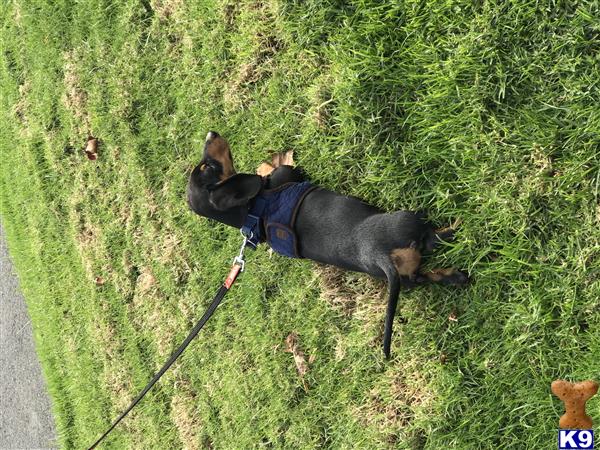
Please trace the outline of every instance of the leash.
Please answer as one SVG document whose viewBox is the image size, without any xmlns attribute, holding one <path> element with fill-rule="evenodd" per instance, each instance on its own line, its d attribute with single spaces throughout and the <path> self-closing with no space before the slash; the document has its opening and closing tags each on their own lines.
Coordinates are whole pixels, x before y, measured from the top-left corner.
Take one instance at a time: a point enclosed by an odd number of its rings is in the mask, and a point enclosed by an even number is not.
<svg viewBox="0 0 600 450">
<path fill-rule="evenodd" d="M 248 235 L 243 232 L 244 240 L 239 253 L 234 259 L 233 264 L 228 276 L 218 291 L 210 306 L 199 321 L 190 332 L 188 336 L 151 380 L 130 405 L 114 422 L 110 427 L 88 450 L 92 450 L 98 446 L 130 411 L 136 406 L 183 352 L 199 332 L 212 315 L 219 305 L 221 301 L 234 283 L 239 273 L 243 272 L 245 267 L 245 262 L 243 254 L 245 248 L 251 240 L 253 236 L 251 230 Z"/>
</svg>

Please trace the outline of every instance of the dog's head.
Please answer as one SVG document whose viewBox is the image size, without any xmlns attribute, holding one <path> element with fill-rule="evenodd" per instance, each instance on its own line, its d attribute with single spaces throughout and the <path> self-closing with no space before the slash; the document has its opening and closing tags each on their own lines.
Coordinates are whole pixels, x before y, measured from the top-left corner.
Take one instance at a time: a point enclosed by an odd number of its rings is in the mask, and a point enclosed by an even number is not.
<svg viewBox="0 0 600 450">
<path fill-rule="evenodd" d="M 195 213 L 235 227 L 241 227 L 248 211 L 248 201 L 256 196 L 262 187 L 262 179 L 259 175 L 241 174 L 236 174 L 228 142 L 216 132 L 211 131 L 207 133 L 202 160 L 191 173 L 187 188 L 187 198 L 189 206 Z"/>
</svg>

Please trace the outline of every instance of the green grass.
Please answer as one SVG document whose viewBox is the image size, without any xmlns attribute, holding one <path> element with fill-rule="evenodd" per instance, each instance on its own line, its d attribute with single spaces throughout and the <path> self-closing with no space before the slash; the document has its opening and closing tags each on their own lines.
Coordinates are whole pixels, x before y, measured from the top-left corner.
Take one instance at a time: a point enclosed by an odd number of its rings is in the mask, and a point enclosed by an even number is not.
<svg viewBox="0 0 600 450">
<path fill-rule="evenodd" d="M 159 368 L 208 305 L 240 244 L 239 232 L 193 216 L 185 202 L 186 175 L 198 161 L 206 131 L 214 128 L 229 139 L 238 171 L 250 172 L 273 151 L 295 149 L 295 158 L 315 182 L 387 209 L 426 210 L 439 225 L 462 219 L 457 240 L 432 256 L 428 266 L 453 266 L 469 270 L 475 283 L 461 290 L 434 286 L 402 293 L 390 362 L 382 359 L 381 338 L 386 286 L 361 275 L 326 270 L 312 263 L 270 255 L 265 247 L 248 256 L 247 270 L 209 323 L 177 364 L 107 441 L 104 448 L 398 448 L 403 449 L 554 448 L 561 404 L 548 390 L 552 379 L 600 379 L 600 8 L 597 1 L 307 1 L 150 0 L 124 1 L 27 0 L 1 3 L 0 211 L 32 319 L 38 352 L 51 394 L 62 448 L 82 448 L 94 441 Z M 298 376 L 292 355 L 284 351 L 286 336 L 296 331 L 302 351 L 314 358 L 304 381 Z M 99 159 L 89 162 L 82 151 L 89 133 L 100 139 Z M 600 398 L 590 400 L 587 412 L 600 422 Z"/>
</svg>

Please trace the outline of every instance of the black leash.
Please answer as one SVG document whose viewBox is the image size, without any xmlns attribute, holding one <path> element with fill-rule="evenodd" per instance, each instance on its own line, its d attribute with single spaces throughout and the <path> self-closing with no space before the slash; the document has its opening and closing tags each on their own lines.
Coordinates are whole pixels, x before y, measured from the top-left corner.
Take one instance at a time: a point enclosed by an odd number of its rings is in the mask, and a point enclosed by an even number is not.
<svg viewBox="0 0 600 450">
<path fill-rule="evenodd" d="M 130 411 L 141 401 L 146 394 L 184 351 L 190 343 L 196 336 L 218 307 L 220 303 L 235 281 L 240 272 L 244 271 L 245 262 L 243 258 L 243 253 L 249 238 L 244 235 L 244 242 L 241 247 L 239 255 L 234 259 L 233 265 L 228 276 L 223 284 L 220 288 L 208 309 L 183 342 L 167 361 L 160 370 L 152 379 L 131 404 L 114 422 L 111 426 L 88 450 L 92 450 L 98 446 Z"/>
</svg>

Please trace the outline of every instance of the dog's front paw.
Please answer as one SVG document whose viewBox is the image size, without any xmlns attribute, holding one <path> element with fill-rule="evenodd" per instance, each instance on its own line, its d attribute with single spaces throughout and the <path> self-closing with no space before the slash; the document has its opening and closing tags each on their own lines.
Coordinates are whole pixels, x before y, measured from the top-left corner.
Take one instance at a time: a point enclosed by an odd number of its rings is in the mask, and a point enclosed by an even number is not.
<svg viewBox="0 0 600 450">
<path fill-rule="evenodd" d="M 256 171 L 257 175 L 259 175 L 263 177 L 269 176 L 275 169 L 271 164 L 264 162 L 259 165 Z"/>
</svg>

